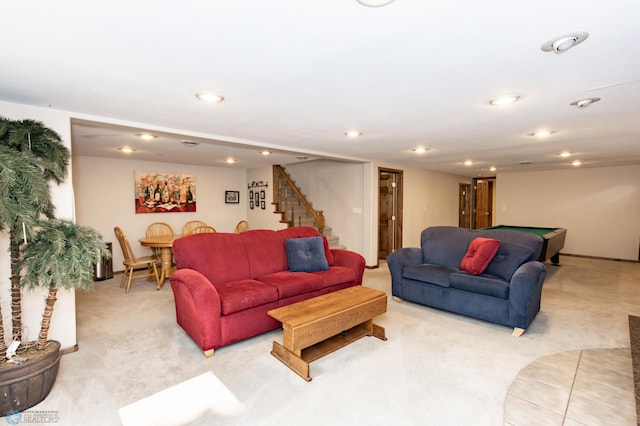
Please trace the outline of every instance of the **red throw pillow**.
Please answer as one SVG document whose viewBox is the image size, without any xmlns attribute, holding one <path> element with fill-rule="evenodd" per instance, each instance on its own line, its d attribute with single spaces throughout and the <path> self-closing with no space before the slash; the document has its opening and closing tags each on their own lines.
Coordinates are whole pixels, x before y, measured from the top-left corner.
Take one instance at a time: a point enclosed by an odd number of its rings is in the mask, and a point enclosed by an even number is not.
<svg viewBox="0 0 640 426">
<path fill-rule="evenodd" d="M 500 244 L 499 240 L 488 238 L 479 238 L 474 239 L 470 244 L 467 251 L 460 264 L 460 268 L 468 272 L 473 275 L 478 275 L 483 273 L 498 251 Z"/>
</svg>

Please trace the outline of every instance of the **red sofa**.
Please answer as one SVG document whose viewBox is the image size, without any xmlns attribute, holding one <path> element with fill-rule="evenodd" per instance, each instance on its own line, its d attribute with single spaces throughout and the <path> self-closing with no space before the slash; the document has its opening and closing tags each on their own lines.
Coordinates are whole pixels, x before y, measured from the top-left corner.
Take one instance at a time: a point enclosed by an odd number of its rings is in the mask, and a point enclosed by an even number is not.
<svg viewBox="0 0 640 426">
<path fill-rule="evenodd" d="M 171 285 L 174 294 L 177 322 L 208 357 L 212 356 L 215 349 L 281 327 L 280 322 L 267 315 L 267 311 L 286 305 L 356 285 L 361 285 L 365 264 L 364 257 L 349 250 L 330 249 L 324 236 L 324 249 L 330 269 L 313 272 L 289 272 L 285 240 L 292 238 L 319 236 L 316 229 L 309 227 L 295 227 L 279 230 L 251 230 L 240 234 L 218 233 L 196 234 L 180 238 L 173 242 L 173 251 L 177 269 L 170 277 Z"/>
</svg>

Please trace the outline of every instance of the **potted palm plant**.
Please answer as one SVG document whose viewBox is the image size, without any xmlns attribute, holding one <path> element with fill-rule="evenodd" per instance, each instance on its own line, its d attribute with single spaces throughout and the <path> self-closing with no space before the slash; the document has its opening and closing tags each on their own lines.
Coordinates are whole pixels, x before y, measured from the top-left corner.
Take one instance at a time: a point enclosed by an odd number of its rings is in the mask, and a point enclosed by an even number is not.
<svg viewBox="0 0 640 426">
<path fill-rule="evenodd" d="M 3 162 L 3 197 L 0 201 L 0 231 L 7 227 L 9 232 L 11 263 L 11 273 L 12 341 L 22 340 L 22 324 L 20 274 L 19 263 L 21 244 L 33 231 L 35 220 L 42 216 L 54 218 L 54 209 L 50 199 L 49 182 L 61 183 L 66 178 L 70 154 L 58 134 L 38 121 L 28 119 L 24 120 L 10 120 L 0 116 L 0 145 L 24 155 L 28 158 Z M 0 354 L 4 354 L 7 348 L 4 339 L 4 329 L 0 326 Z M 28 175 L 24 173 L 28 163 L 31 171 Z M 21 193 L 23 197 L 13 196 Z"/>
<path fill-rule="evenodd" d="M 54 150 L 58 149 L 59 137 L 40 123 L 27 120 L 20 122 L 8 122 L 3 119 L 0 128 L 0 208 L 0 230 L 8 228 L 10 237 L 13 339 L 8 351 L 0 312 L 0 359 L 6 354 L 0 365 L 0 416 L 27 409 L 40 402 L 49 394 L 56 377 L 60 359 L 60 343 L 48 339 L 49 324 L 59 288 L 73 289 L 80 288 L 87 290 L 93 286 L 94 265 L 102 257 L 109 257 L 110 253 L 100 234 L 91 228 L 74 224 L 70 221 L 54 218 L 48 183 L 50 179 L 62 181 L 69 153 L 56 158 L 62 159 L 63 165 L 55 164 L 56 154 L 48 156 L 44 153 L 52 147 L 47 140 L 53 141 Z M 20 299 L 22 287 L 32 288 L 45 287 L 48 291 L 37 342 L 21 342 Z M 25 137 L 29 140 L 28 149 L 22 149 L 18 139 Z M 25 124 L 33 130 L 34 134 L 24 132 Z M 42 156 L 34 154 L 40 142 Z M 38 141 L 38 134 L 47 136 Z M 22 345 L 15 354 L 17 345 Z"/>
</svg>

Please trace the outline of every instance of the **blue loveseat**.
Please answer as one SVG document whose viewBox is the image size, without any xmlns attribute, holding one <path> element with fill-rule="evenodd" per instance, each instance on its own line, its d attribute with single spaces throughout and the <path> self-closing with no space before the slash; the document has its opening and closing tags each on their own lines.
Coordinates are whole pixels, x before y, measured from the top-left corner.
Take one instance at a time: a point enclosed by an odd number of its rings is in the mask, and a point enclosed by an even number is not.
<svg viewBox="0 0 640 426">
<path fill-rule="evenodd" d="M 519 231 L 490 229 L 476 230 L 447 226 L 434 226 L 421 231 L 421 248 L 401 248 L 387 257 L 387 263 L 392 277 L 392 294 L 396 300 L 413 302 L 508 326 L 514 328 L 513 335 L 521 336 L 540 310 L 541 294 L 546 272 L 545 266 L 537 261 L 543 244 L 541 237 Z M 471 242 L 478 237 L 500 240 L 500 248 L 482 274 L 474 275 L 460 269 L 460 264 Z"/>
</svg>

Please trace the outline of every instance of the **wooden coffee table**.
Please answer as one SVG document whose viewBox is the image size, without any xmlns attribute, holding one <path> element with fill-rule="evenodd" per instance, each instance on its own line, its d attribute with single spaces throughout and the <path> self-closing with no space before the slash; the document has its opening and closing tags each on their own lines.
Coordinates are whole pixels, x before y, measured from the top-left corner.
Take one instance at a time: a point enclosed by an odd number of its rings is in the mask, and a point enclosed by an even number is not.
<svg viewBox="0 0 640 426">
<path fill-rule="evenodd" d="M 384 328 L 373 323 L 372 318 L 387 311 L 387 296 L 384 292 L 359 285 L 268 311 L 268 315 L 282 322 L 283 330 L 283 345 L 274 341 L 271 354 L 307 381 L 311 381 L 308 364 L 364 336 L 374 336 L 386 341 Z"/>
</svg>

